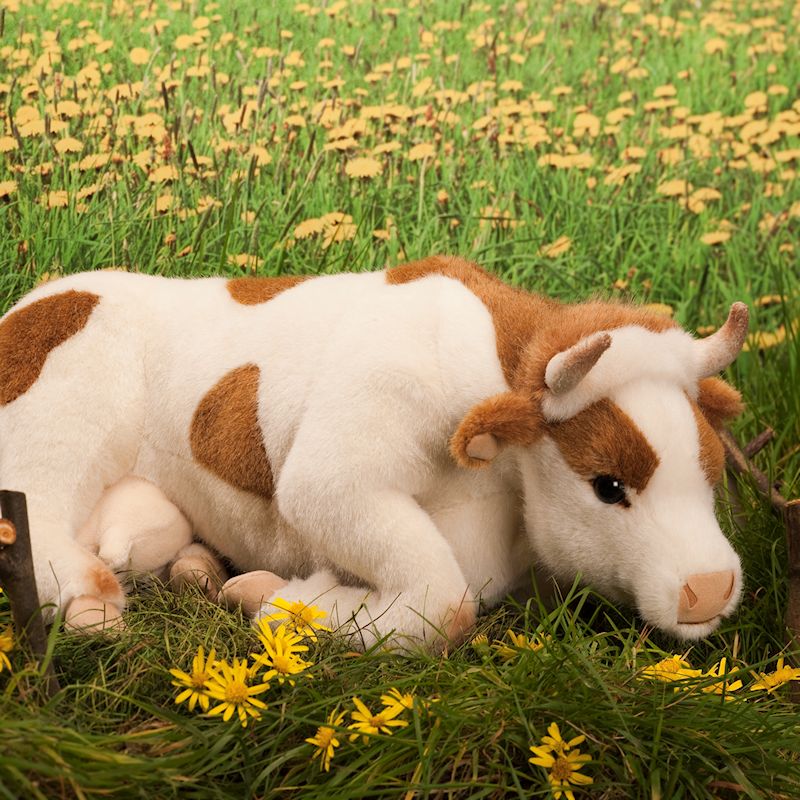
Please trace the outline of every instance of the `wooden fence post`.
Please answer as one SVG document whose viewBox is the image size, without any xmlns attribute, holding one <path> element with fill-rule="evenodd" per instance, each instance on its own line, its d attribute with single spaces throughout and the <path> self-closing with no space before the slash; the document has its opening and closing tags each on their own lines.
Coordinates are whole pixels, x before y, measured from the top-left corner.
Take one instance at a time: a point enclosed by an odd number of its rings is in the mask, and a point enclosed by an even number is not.
<svg viewBox="0 0 800 800">
<path fill-rule="evenodd" d="M 0 583 L 10 600 L 18 639 L 22 647 L 26 647 L 37 659 L 42 660 L 47 652 L 47 636 L 41 611 L 34 573 L 29 531 L 26 499 L 24 493 L 12 491 L 0 491 Z M 60 688 L 51 662 L 44 673 L 46 691 L 51 698 Z"/>
</svg>

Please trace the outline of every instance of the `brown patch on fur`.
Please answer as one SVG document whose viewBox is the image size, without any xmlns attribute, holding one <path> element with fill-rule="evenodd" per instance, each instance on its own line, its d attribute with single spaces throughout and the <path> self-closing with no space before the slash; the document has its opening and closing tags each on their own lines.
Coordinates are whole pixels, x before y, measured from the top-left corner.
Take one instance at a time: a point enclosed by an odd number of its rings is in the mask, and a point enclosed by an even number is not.
<svg viewBox="0 0 800 800">
<path fill-rule="evenodd" d="M 307 280 L 309 276 L 282 276 L 280 277 L 267 277 L 235 278 L 227 281 L 227 288 L 232 298 L 237 302 L 244 305 L 255 305 L 269 301 L 278 294 Z"/>
<path fill-rule="evenodd" d="M 190 434 L 191 451 L 195 459 L 213 473 L 235 487 L 269 498 L 274 492 L 273 478 L 257 416 L 257 397 L 260 374 L 258 366 L 249 364 L 233 370 L 225 376 L 203 397 L 194 414 Z"/>
<path fill-rule="evenodd" d="M 698 404 L 690 401 L 698 429 L 699 443 L 699 453 L 700 463 L 709 484 L 715 485 L 721 480 L 725 465 L 725 453 L 723 445 L 712 424 Z"/>
<path fill-rule="evenodd" d="M 468 412 L 453 435 L 450 442 L 450 452 L 458 464 L 467 467 L 486 467 L 490 462 L 469 456 L 467 450 L 470 442 L 473 438 L 482 434 L 490 434 L 497 438 L 501 444 L 516 444 L 526 446 L 533 444 L 543 432 L 541 415 L 538 408 L 529 397 L 512 392 L 508 392 L 488 398 L 475 406 Z"/>
<path fill-rule="evenodd" d="M 644 490 L 659 463 L 659 459 L 645 437 L 630 417 L 609 400 L 601 400 L 566 421 L 547 424 L 547 433 L 552 437 L 569 466 L 579 475 L 588 480 L 600 475 L 609 475 L 622 480 L 626 487 L 630 487 L 640 492 Z"/>
<path fill-rule="evenodd" d="M 744 407 L 740 393 L 722 379 L 716 378 L 707 378 L 699 381 L 699 394 L 697 400 L 697 404 L 705 417 L 714 429 L 721 429 L 727 421 L 736 417 L 743 411 Z"/>
<path fill-rule="evenodd" d="M 9 314 L 0 324 L 0 406 L 9 404 L 26 392 L 37 380 L 51 351 L 84 328 L 95 306 L 100 299 L 98 295 L 87 292 L 70 290 L 43 298 Z"/>
<path fill-rule="evenodd" d="M 534 392 L 544 387 L 544 372 L 549 360 L 590 334 L 629 325 L 639 325 L 656 333 L 678 325 L 668 318 L 634 306 L 608 302 L 593 302 L 569 305 L 509 286 L 473 263 L 457 257 L 434 256 L 388 269 L 386 279 L 389 284 L 401 284 L 436 274 L 459 280 L 482 301 L 492 316 L 496 335 L 498 356 L 507 381 L 513 388 Z"/>
<path fill-rule="evenodd" d="M 105 565 L 100 564 L 91 567 L 88 574 L 89 590 L 88 594 L 120 607 L 124 606 L 124 593 L 120 584 L 115 576 Z"/>
</svg>

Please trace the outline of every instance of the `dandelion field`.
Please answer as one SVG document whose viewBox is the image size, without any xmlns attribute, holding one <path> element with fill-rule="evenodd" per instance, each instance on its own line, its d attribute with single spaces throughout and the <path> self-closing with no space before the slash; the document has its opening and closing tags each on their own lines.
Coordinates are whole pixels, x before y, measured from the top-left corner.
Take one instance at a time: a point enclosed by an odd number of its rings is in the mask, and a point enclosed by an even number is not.
<svg viewBox="0 0 800 800">
<path fill-rule="evenodd" d="M 697 3 L 678 0 L 396 3 L 338 0 L 320 3 L 3 0 L 0 24 L 0 313 L 38 282 L 76 271 L 111 267 L 177 276 L 312 274 L 378 268 L 442 251 L 470 257 L 517 285 L 572 301 L 598 295 L 658 304 L 700 335 L 722 322 L 733 299 L 751 307 L 751 337 L 729 374 L 749 405 L 734 432 L 745 441 L 771 424 L 776 438 L 755 460 L 789 498 L 800 496 L 800 189 L 800 4 L 787 0 Z M 550 797 L 562 789 L 597 798 L 800 797 L 800 722 L 788 695 L 800 654 L 785 650 L 785 553 L 782 527 L 748 481 L 730 481 L 718 512 L 743 560 L 747 583 L 740 612 L 710 638 L 689 648 L 643 628 L 632 613 L 576 587 L 554 608 L 512 601 L 480 619 L 477 639 L 441 657 L 358 654 L 330 635 L 265 643 L 245 621 L 193 594 L 177 596 L 156 585 L 135 591 L 125 632 L 114 638 L 50 635 L 63 691 L 48 701 L 39 674 L 4 632 L 10 609 L 0 594 L 0 798 L 183 797 Z M 227 707 L 211 716 L 217 694 L 261 686 L 241 671 L 242 659 L 255 659 L 270 688 Z M 202 646 L 217 689 L 200 686 L 191 711 L 193 660 Z"/>
</svg>

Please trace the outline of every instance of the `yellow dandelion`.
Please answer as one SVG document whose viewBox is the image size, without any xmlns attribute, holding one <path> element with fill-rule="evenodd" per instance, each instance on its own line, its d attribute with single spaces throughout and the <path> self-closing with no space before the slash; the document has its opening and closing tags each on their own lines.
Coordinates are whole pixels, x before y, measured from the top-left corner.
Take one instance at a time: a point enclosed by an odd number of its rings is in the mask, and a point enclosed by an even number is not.
<svg viewBox="0 0 800 800">
<path fill-rule="evenodd" d="M 660 183 L 656 190 L 658 194 L 668 197 L 687 195 L 693 190 L 692 184 L 683 179 L 674 179 Z"/>
<path fill-rule="evenodd" d="M 68 206 L 69 202 L 68 192 L 64 190 L 54 190 L 40 196 L 40 203 L 49 209 L 52 208 L 60 208 Z"/>
<path fill-rule="evenodd" d="M 383 168 L 380 162 L 374 158 L 366 157 L 360 157 L 348 161 L 345 167 L 345 173 L 352 178 L 365 178 L 369 179 L 381 174 Z"/>
<path fill-rule="evenodd" d="M 56 151 L 60 154 L 69 153 L 76 153 L 81 151 L 84 146 L 81 141 L 73 137 L 64 137 L 56 142 L 55 147 Z"/>
<path fill-rule="evenodd" d="M 248 724 L 248 717 L 258 718 L 267 705 L 256 697 L 269 689 L 268 682 L 249 686 L 250 671 L 246 660 L 235 659 L 232 666 L 225 662 L 216 662 L 216 670 L 209 678 L 206 685 L 206 693 L 210 699 L 220 703 L 208 712 L 209 716 L 221 715 L 226 723 L 236 713 L 243 728 Z"/>
<path fill-rule="evenodd" d="M 403 693 L 396 688 L 391 688 L 387 694 L 381 695 L 381 703 L 387 708 L 391 710 L 398 706 L 403 710 L 409 710 L 413 708 L 414 702 L 414 695 L 410 693 Z"/>
<path fill-rule="evenodd" d="M 14 640 L 11 627 L 9 626 L 2 632 L 0 632 L 0 673 L 5 669 L 11 670 L 11 664 L 7 654 L 14 649 Z"/>
<path fill-rule="evenodd" d="M 431 144 L 426 142 L 418 144 L 411 148 L 407 155 L 408 161 L 415 161 L 433 157 L 436 152 L 435 147 Z"/>
<path fill-rule="evenodd" d="M 209 698 L 206 692 L 208 682 L 214 673 L 214 669 L 216 653 L 212 647 L 206 659 L 204 652 L 204 648 L 199 645 L 197 653 L 193 658 L 191 674 L 174 668 L 169 671 L 177 681 L 172 681 L 172 685 L 184 690 L 175 697 L 175 703 L 179 704 L 188 700 L 189 711 L 193 711 L 198 702 L 203 711 L 209 711 Z"/>
<path fill-rule="evenodd" d="M 377 714 L 373 714 L 358 697 L 352 697 L 356 710 L 351 713 L 352 723 L 347 727 L 357 732 L 350 735 L 351 742 L 362 736 L 362 741 L 366 743 L 370 735 L 374 735 L 379 733 L 392 734 L 395 727 L 404 727 L 409 724 L 407 720 L 396 719 L 406 709 L 399 704 L 391 708 L 385 707 Z"/>
<path fill-rule="evenodd" d="M 269 623 L 285 620 L 287 630 L 316 641 L 316 630 L 331 631 L 328 627 L 321 624 L 318 620 L 324 619 L 328 614 L 314 605 L 307 605 L 300 602 L 292 602 L 279 598 L 274 598 L 268 603 L 280 610 L 264 616 L 260 622 Z"/>
<path fill-rule="evenodd" d="M 177 168 L 172 165 L 164 165 L 153 170 L 148 177 L 148 181 L 154 183 L 162 183 L 177 180 L 179 176 Z"/>
<path fill-rule="evenodd" d="M 575 737 L 567 741 L 563 739 L 556 723 L 552 723 L 548 729 L 548 735 L 544 736 L 540 745 L 529 747 L 534 756 L 528 759 L 530 763 L 545 768 L 548 772 L 548 778 L 554 798 L 559 799 L 563 794 L 570 800 L 574 800 L 574 795 L 570 787 L 591 785 L 594 780 L 590 777 L 582 774 L 579 770 L 592 761 L 590 754 L 584 754 L 574 748 L 585 740 L 584 736 Z"/>
<path fill-rule="evenodd" d="M 326 225 L 322 219 L 312 218 L 302 222 L 295 227 L 293 234 L 296 239 L 304 239 L 321 233 L 326 229 Z"/>
<path fill-rule="evenodd" d="M 757 691 L 762 690 L 771 693 L 777 688 L 791 681 L 800 681 L 800 669 L 791 667 L 784 664 L 784 657 L 778 658 L 775 671 L 768 673 L 758 673 L 758 679 L 749 687 L 751 691 Z"/>
<path fill-rule="evenodd" d="M 553 242 L 547 245 L 543 245 L 538 251 L 538 255 L 548 258 L 554 258 L 567 252 L 570 250 L 572 243 L 570 238 L 566 236 L 561 236 Z"/>
<path fill-rule="evenodd" d="M 252 656 L 254 663 L 267 668 L 262 676 L 262 680 L 268 681 L 276 677 L 281 684 L 285 681 L 294 686 L 293 676 L 302 672 L 313 664 L 300 659 L 299 653 L 307 651 L 308 647 L 301 644 L 303 636 L 287 629 L 285 625 L 280 625 L 274 632 L 266 620 L 262 618 L 259 622 L 259 630 L 258 637 L 265 651 L 263 654 L 256 654 Z"/>
<path fill-rule="evenodd" d="M 336 735 L 336 728 L 343 726 L 345 712 L 340 712 L 336 709 L 330 713 L 324 726 L 320 726 L 313 737 L 305 739 L 306 742 L 316 747 L 316 751 L 312 756 L 312 760 L 320 757 L 320 768 L 328 772 L 330 768 L 330 764 L 336 747 L 340 746 L 340 742 Z"/>
<path fill-rule="evenodd" d="M 741 688 L 743 684 L 742 680 L 729 681 L 725 678 L 727 671 L 726 665 L 728 660 L 724 657 L 709 670 L 703 674 L 703 677 L 709 677 L 717 679 L 708 686 L 702 686 L 703 693 L 709 693 L 725 695 L 726 700 L 734 699 L 730 695 Z"/>
<path fill-rule="evenodd" d="M 701 238 L 701 242 L 707 245 L 712 246 L 721 244 L 727 241 L 732 237 L 729 231 L 715 231 L 704 234 Z"/>
<path fill-rule="evenodd" d="M 0 199 L 7 197 L 17 191 L 18 185 L 16 181 L 11 180 L 9 181 L 4 181 L 0 182 Z"/>
<path fill-rule="evenodd" d="M 229 255 L 227 259 L 228 263 L 232 265 L 237 266 L 245 270 L 256 270 L 264 264 L 264 260 L 256 255 L 245 253 L 241 253 L 241 254 Z"/>
<path fill-rule="evenodd" d="M 18 143 L 15 137 L 11 136 L 2 136 L 0 139 L 0 153 L 10 152 L 14 150 L 18 149 Z"/>
<path fill-rule="evenodd" d="M 144 65 L 149 61 L 150 53 L 147 49 L 140 47 L 133 47 L 129 53 L 129 60 L 135 65 L 139 66 Z"/>
<path fill-rule="evenodd" d="M 639 674 L 639 678 L 664 682 L 670 682 L 690 678 L 695 678 L 701 675 L 701 670 L 692 669 L 688 661 L 677 655 L 673 655 L 660 661 L 656 664 L 643 668 Z"/>
</svg>

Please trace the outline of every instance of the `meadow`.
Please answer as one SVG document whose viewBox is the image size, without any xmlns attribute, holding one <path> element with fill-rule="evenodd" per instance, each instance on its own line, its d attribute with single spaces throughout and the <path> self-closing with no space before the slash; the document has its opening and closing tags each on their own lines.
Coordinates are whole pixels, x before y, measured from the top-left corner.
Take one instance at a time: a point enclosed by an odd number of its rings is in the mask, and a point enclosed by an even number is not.
<svg viewBox="0 0 800 800">
<path fill-rule="evenodd" d="M 652 305 L 703 336 L 722 323 L 734 299 L 750 305 L 752 334 L 726 377 L 741 389 L 748 407 L 733 431 L 744 442 L 770 425 L 777 436 L 755 459 L 787 498 L 800 496 L 800 189 L 800 4 L 791 0 L 605 0 L 382 2 L 186 2 L 178 0 L 2 0 L 0 23 L 0 313 L 39 282 L 82 270 L 112 268 L 174 276 L 315 274 L 376 269 L 438 252 L 467 256 L 519 286 L 567 300 L 620 297 Z M 742 557 L 747 581 L 740 611 L 711 637 L 691 646 L 668 639 L 584 587 L 573 587 L 556 607 L 512 600 L 480 619 L 476 638 L 441 656 L 390 656 L 380 648 L 363 654 L 324 632 L 301 655 L 309 665 L 263 693 L 246 727 L 174 701 L 186 687 L 169 669 L 190 671 L 199 646 L 230 662 L 264 649 L 248 622 L 194 594 L 177 596 L 157 585 L 134 592 L 126 631 L 117 637 L 49 635 L 62 690 L 47 699 L 39 672 L 12 639 L 7 599 L 0 594 L 0 798 L 491 797 L 558 797 L 561 790 L 592 798 L 792 798 L 800 796 L 800 717 L 789 696 L 800 654 L 786 645 L 786 548 L 782 525 L 748 480 L 729 478 L 719 500 L 719 518 Z M 395 724 L 361 735 L 354 696 L 371 710 L 393 709 Z M 569 785 L 555 788 L 552 753 L 570 760 Z M 325 746 L 334 736 L 339 744 L 325 770 Z"/>
</svg>

